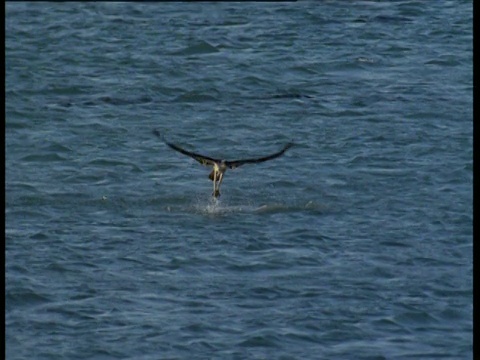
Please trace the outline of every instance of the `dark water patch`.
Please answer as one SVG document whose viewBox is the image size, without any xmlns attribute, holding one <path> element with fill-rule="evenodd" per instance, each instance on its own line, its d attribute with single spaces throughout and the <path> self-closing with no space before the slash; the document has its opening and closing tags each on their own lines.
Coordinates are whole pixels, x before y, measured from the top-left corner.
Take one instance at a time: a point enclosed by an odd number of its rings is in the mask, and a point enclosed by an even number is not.
<svg viewBox="0 0 480 360">
<path fill-rule="evenodd" d="M 38 232 L 34 234 L 29 237 L 33 240 L 38 240 L 43 241 L 41 240 L 46 240 L 50 237 L 48 235 L 42 232 Z"/>
<path fill-rule="evenodd" d="M 382 15 L 378 15 L 371 18 L 370 21 L 383 23 L 394 24 L 399 24 L 408 23 L 413 21 L 411 18 L 403 16 Z"/>
<path fill-rule="evenodd" d="M 411 244 L 409 243 L 405 243 L 392 240 L 384 240 L 386 241 L 381 241 L 378 246 L 382 246 L 398 248 L 410 248 L 411 246 Z"/>
<path fill-rule="evenodd" d="M 152 102 L 154 99 L 147 95 L 135 97 L 124 97 L 102 96 L 97 99 L 89 100 L 80 103 L 84 106 L 96 106 L 104 104 L 123 106 L 128 105 L 134 105 L 147 104 Z"/>
<path fill-rule="evenodd" d="M 310 99 L 314 97 L 309 95 L 298 93 L 278 93 L 280 94 L 275 94 L 270 96 L 271 99 L 300 99 L 305 98 Z"/>
<path fill-rule="evenodd" d="M 447 55 L 437 59 L 432 59 L 425 62 L 425 65 L 432 65 L 437 66 L 441 68 L 448 66 L 456 66 L 460 65 L 460 63 L 457 57 L 453 55 Z"/>
<path fill-rule="evenodd" d="M 434 326 L 439 323 L 439 319 L 425 311 L 419 310 L 414 310 L 402 312 L 402 313 L 395 316 L 395 321 L 412 330 L 420 328 L 424 329 L 427 327 Z"/>
<path fill-rule="evenodd" d="M 9 183 L 8 190 L 12 192 L 13 192 L 24 193 L 22 194 L 28 193 L 39 194 L 39 191 L 37 187 L 31 183 L 26 182 L 22 182 L 19 180 L 15 180 L 17 181 L 10 181 Z"/>
<path fill-rule="evenodd" d="M 143 172 L 141 168 L 137 165 L 131 162 L 126 162 L 126 161 L 110 159 L 102 158 L 96 158 L 88 162 L 88 166 L 97 167 L 107 167 L 105 168 L 114 167 L 126 167 L 130 168 L 133 172 Z"/>
<path fill-rule="evenodd" d="M 36 306 L 49 303 L 51 301 L 50 297 L 39 294 L 31 289 L 24 288 L 21 290 L 11 290 L 7 288 L 5 296 L 5 305 L 7 309 L 11 309 L 19 307 L 25 307 Z"/>
<path fill-rule="evenodd" d="M 43 148 L 45 149 L 42 150 L 56 153 L 72 153 L 73 151 L 74 150 L 70 147 L 64 144 L 56 142 L 54 142 L 49 145 Z"/>
<path fill-rule="evenodd" d="M 258 331 L 260 332 L 255 332 L 251 334 L 244 336 L 245 339 L 240 342 L 238 346 L 251 348 L 262 347 L 260 348 L 278 347 L 280 343 L 280 339 L 272 333 L 267 332 L 263 331 Z"/>
<path fill-rule="evenodd" d="M 42 163 L 47 162 L 45 163 L 52 162 L 65 162 L 68 158 L 55 153 L 51 154 L 37 154 L 27 155 L 25 156 L 20 158 L 19 161 L 26 162 L 31 162 L 35 163 L 37 162 Z"/>
<path fill-rule="evenodd" d="M 218 97 L 219 95 L 217 91 L 209 92 L 211 93 L 206 92 L 190 91 L 188 92 L 183 94 L 177 97 L 173 100 L 174 102 L 185 103 L 196 103 L 211 102 L 218 101 Z"/>
<path fill-rule="evenodd" d="M 173 52 L 172 55 L 181 56 L 187 56 L 198 55 L 209 54 L 218 53 L 219 51 L 216 47 L 212 45 L 205 41 L 199 41 L 198 43 L 191 45 L 188 46 L 178 51 Z"/>
</svg>

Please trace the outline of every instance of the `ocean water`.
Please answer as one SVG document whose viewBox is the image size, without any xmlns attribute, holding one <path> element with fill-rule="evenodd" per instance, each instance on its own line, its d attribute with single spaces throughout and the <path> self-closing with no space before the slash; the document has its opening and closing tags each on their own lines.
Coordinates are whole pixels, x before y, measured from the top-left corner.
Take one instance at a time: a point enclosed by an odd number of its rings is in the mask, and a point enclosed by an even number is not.
<svg viewBox="0 0 480 360">
<path fill-rule="evenodd" d="M 6 229 L 5 234 L 5 344 L 8 359 L 472 359 L 472 141 L 472 1 L 326 1 L 286 3 L 6 3 L 5 72 Z M 227 171 L 218 202 L 213 200 L 208 168 L 171 149 L 151 133 L 157 128 L 167 140 L 189 150 L 214 157 L 237 159 L 269 155 L 291 140 L 296 144 L 281 157 L 264 163 L 247 165 Z"/>
</svg>

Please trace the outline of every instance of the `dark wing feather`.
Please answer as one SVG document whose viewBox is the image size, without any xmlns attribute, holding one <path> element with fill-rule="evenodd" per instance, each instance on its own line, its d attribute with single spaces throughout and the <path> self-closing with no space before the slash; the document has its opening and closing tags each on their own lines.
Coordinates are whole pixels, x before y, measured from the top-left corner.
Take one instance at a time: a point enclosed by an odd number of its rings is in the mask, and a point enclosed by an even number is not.
<svg viewBox="0 0 480 360">
<path fill-rule="evenodd" d="M 274 159 L 284 154 L 289 148 L 293 146 L 293 143 L 288 143 L 282 150 L 273 154 L 264 157 L 249 159 L 230 161 L 226 161 L 226 165 L 232 169 L 233 169 L 242 165 L 252 163 L 258 163 Z"/>
<path fill-rule="evenodd" d="M 203 165 L 213 165 L 216 163 L 220 162 L 222 160 L 215 159 L 202 155 L 185 150 L 174 144 L 167 142 L 165 142 L 169 147 L 183 154 L 191 157 Z"/>
<path fill-rule="evenodd" d="M 183 154 L 193 158 L 194 159 L 203 165 L 213 165 L 217 162 L 220 162 L 220 160 L 212 158 L 185 150 L 178 146 L 174 144 L 167 142 L 157 129 L 153 129 L 153 133 L 163 141 L 171 148 Z"/>
</svg>

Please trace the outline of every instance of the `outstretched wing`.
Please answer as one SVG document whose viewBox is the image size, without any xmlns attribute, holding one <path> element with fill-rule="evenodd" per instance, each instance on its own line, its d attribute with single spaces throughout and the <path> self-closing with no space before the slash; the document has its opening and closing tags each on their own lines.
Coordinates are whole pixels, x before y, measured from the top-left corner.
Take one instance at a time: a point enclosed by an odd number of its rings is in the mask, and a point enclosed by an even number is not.
<svg viewBox="0 0 480 360">
<path fill-rule="evenodd" d="M 288 143 L 282 150 L 273 154 L 266 156 L 258 158 L 240 160 L 230 161 L 226 161 L 226 165 L 232 169 L 233 169 L 242 165 L 252 163 L 258 163 L 274 159 L 284 154 L 289 148 L 293 146 L 293 143 Z"/>
<path fill-rule="evenodd" d="M 222 160 L 215 159 L 202 155 L 185 150 L 174 144 L 167 142 L 165 142 L 169 147 L 183 154 L 191 157 L 203 165 L 213 165 L 216 163 L 220 162 Z"/>
<path fill-rule="evenodd" d="M 203 165 L 213 165 L 216 163 L 220 162 L 221 160 L 216 159 L 212 158 L 199 154 L 185 150 L 178 146 L 172 143 L 165 141 L 165 140 L 159 132 L 158 130 L 153 130 L 153 133 L 165 142 L 166 145 L 175 150 L 194 159 Z"/>
</svg>

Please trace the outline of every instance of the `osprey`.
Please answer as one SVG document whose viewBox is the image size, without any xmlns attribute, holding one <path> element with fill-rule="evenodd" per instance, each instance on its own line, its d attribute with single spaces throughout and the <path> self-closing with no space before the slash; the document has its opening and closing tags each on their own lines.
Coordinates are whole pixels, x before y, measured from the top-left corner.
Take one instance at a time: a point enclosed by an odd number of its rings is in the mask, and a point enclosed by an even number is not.
<svg viewBox="0 0 480 360">
<path fill-rule="evenodd" d="M 274 159 L 284 154 L 289 148 L 293 146 L 293 143 L 289 143 L 284 146 L 282 150 L 270 155 L 258 158 L 247 159 L 230 161 L 222 159 L 217 159 L 202 155 L 182 149 L 182 148 L 172 143 L 165 141 L 157 129 L 152 132 L 161 139 L 171 148 L 194 159 L 205 166 L 212 166 L 213 168 L 208 178 L 213 181 L 213 191 L 212 195 L 216 198 L 220 196 L 220 186 L 223 180 L 224 174 L 227 168 L 234 169 L 245 164 L 258 163 Z"/>
</svg>

